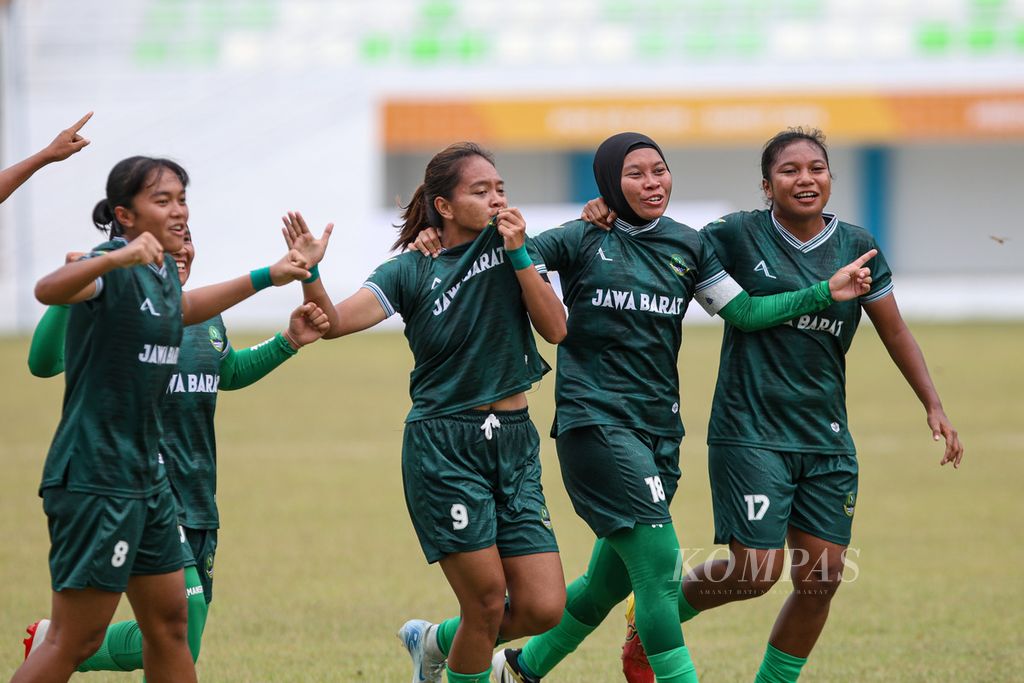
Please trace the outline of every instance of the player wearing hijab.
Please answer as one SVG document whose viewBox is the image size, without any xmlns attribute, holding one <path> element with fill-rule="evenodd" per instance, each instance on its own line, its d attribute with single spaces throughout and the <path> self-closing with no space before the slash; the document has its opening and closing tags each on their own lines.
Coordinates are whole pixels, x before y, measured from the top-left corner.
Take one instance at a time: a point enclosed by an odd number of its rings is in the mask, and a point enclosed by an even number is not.
<svg viewBox="0 0 1024 683">
<path fill-rule="evenodd" d="M 840 584 L 858 493 L 858 466 L 845 403 L 845 358 L 864 310 L 869 315 L 885 346 L 926 409 L 927 422 L 935 440 L 946 440 L 941 464 L 959 465 L 964 449 L 941 404 L 921 352 L 896 307 L 890 268 L 880 253 L 869 262 L 874 275 L 870 290 L 853 300 L 834 303 L 819 314 L 796 316 L 785 324 L 761 331 L 748 331 L 726 324 L 708 434 L 710 478 L 715 516 L 715 542 L 730 544 L 731 559 L 706 562 L 683 580 L 678 616 L 685 622 L 708 608 L 765 594 L 782 575 L 785 544 L 790 546 L 793 590 L 776 619 L 756 682 L 785 683 L 796 681 L 825 624 L 832 599 Z M 761 159 L 762 185 L 769 209 L 729 214 L 705 227 L 701 234 L 714 248 L 727 271 L 748 291 L 763 295 L 809 284 L 841 262 L 878 245 L 869 232 L 825 212 L 832 182 L 824 136 L 817 130 L 789 129 L 767 141 Z M 630 681 L 646 681 L 638 671 Z"/>
<path fill-rule="evenodd" d="M 595 153 L 594 174 L 603 195 L 621 214 L 611 232 L 584 221 L 574 221 L 530 240 L 544 268 L 559 271 L 569 312 L 567 336 L 559 346 L 554 434 L 565 487 L 577 512 L 598 536 L 587 572 L 568 586 L 566 607 L 559 626 L 530 640 L 521 651 L 506 649 L 496 654 L 492 666 L 499 682 L 537 681 L 580 644 L 632 589 L 637 593 L 638 627 L 660 682 L 695 681 L 696 673 L 677 622 L 678 582 L 674 576 L 679 546 L 668 509 L 679 480 L 678 451 L 683 432 L 679 411 L 680 394 L 676 359 L 682 338 L 681 324 L 691 298 L 708 310 L 749 329 L 769 326 L 828 306 L 833 297 L 855 296 L 867 275 L 856 262 L 836 273 L 831 284 L 825 280 L 803 290 L 765 299 L 751 299 L 724 271 L 712 249 L 702 242 L 697 232 L 664 216 L 672 190 L 671 173 L 657 144 L 645 135 L 625 132 L 607 139 Z"/>
</svg>

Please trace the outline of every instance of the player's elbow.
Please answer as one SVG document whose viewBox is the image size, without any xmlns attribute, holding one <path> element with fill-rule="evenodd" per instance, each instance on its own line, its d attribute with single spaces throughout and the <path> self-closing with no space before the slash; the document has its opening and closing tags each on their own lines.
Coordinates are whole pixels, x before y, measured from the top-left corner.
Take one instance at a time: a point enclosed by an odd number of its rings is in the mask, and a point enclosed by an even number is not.
<svg viewBox="0 0 1024 683">
<path fill-rule="evenodd" d="M 29 361 L 28 367 L 30 374 L 39 378 L 49 378 L 61 373 L 58 370 L 52 367 L 41 367 L 30 362 Z"/>
<path fill-rule="evenodd" d="M 323 334 L 322 339 L 335 339 L 343 336 L 347 333 L 341 324 L 331 327 Z"/>
<path fill-rule="evenodd" d="M 54 287 L 48 281 L 46 277 L 36 283 L 34 290 L 34 296 L 39 302 L 45 305 L 53 305 L 67 303 L 58 297 L 57 293 Z"/>
<path fill-rule="evenodd" d="M 540 330 L 541 335 L 548 343 L 555 344 L 559 344 L 565 339 L 567 332 L 566 324 L 564 320 L 560 320 L 545 326 L 545 330 Z"/>
</svg>

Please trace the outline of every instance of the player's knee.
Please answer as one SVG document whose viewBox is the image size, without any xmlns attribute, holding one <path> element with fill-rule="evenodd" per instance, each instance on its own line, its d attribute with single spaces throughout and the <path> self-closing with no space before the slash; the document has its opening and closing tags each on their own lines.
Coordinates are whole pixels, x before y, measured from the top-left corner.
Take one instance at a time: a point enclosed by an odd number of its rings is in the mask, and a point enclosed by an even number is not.
<svg viewBox="0 0 1024 683">
<path fill-rule="evenodd" d="M 162 610 L 151 619 L 147 620 L 145 627 L 140 624 L 144 639 L 155 645 L 177 646 L 188 641 L 188 613 L 182 604 L 181 608 L 171 607 Z"/>
<path fill-rule="evenodd" d="M 842 583 L 842 576 L 841 569 L 838 565 L 834 568 L 822 567 L 809 570 L 802 570 L 794 569 L 792 577 L 794 586 L 794 592 L 805 600 L 827 604 L 835 595 Z"/>
<path fill-rule="evenodd" d="M 105 637 L 106 627 L 83 633 L 72 640 L 65 638 L 58 638 L 57 643 L 58 648 L 66 658 L 73 661 L 77 667 L 91 657 L 102 645 Z"/>
<path fill-rule="evenodd" d="M 781 578 L 785 557 L 782 551 L 752 551 L 746 554 L 746 560 L 742 569 L 742 575 L 744 587 L 749 590 L 752 596 L 759 596 L 768 592 Z"/>
<path fill-rule="evenodd" d="M 95 628 L 83 630 L 81 626 L 71 629 L 64 629 L 55 623 L 51 623 L 50 629 L 45 640 L 54 647 L 62 660 L 73 662 L 76 667 L 94 654 L 102 645 L 105 637 L 106 625 L 99 626 Z"/>
<path fill-rule="evenodd" d="M 748 581 L 745 587 L 750 593 L 752 597 L 759 597 L 765 594 L 771 590 L 777 582 L 779 578 L 778 576 L 763 576 L 758 578 L 754 578 Z"/>
<path fill-rule="evenodd" d="M 805 581 L 794 585 L 794 595 L 806 609 L 819 610 L 827 610 L 831 601 L 839 587 L 839 582 L 809 582 Z"/>
<path fill-rule="evenodd" d="M 563 589 L 561 592 L 556 592 L 533 599 L 522 610 L 523 617 L 522 622 L 524 630 L 527 634 L 538 634 L 549 630 L 560 624 L 565 606 L 565 593 Z"/>
<path fill-rule="evenodd" d="M 463 613 L 463 622 L 469 622 L 490 630 L 497 632 L 505 613 L 506 606 L 504 589 L 496 586 L 492 588 L 485 588 L 472 595 L 469 599 L 459 602 Z"/>
</svg>

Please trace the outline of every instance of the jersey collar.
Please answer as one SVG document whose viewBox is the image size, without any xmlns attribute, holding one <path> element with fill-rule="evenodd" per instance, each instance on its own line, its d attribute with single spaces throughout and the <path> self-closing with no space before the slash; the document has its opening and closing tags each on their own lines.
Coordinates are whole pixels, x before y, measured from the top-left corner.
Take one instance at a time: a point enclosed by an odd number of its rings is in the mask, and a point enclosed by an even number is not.
<svg viewBox="0 0 1024 683">
<path fill-rule="evenodd" d="M 659 222 L 661 217 L 655 219 L 651 222 L 643 226 L 635 226 L 621 219 L 616 218 L 614 226 L 632 236 L 648 231 L 656 227 Z"/>
<path fill-rule="evenodd" d="M 807 253 L 818 247 L 826 242 L 836 230 L 838 225 L 838 219 L 836 214 L 824 213 L 822 215 L 826 222 L 825 228 L 819 233 L 806 242 L 801 241 L 786 229 L 776 218 L 772 211 L 771 216 L 773 225 L 785 241 L 801 252 Z"/>
</svg>

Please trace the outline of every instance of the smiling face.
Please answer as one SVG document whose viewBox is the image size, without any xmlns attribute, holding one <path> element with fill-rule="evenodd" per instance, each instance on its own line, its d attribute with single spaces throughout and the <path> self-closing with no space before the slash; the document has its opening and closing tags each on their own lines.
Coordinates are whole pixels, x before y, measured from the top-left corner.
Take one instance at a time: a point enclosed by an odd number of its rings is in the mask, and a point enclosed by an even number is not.
<svg viewBox="0 0 1024 683">
<path fill-rule="evenodd" d="M 505 195 L 504 182 L 494 166 L 486 159 L 476 154 L 463 160 L 459 173 L 459 181 L 452 193 L 451 198 L 438 197 L 435 201 L 435 207 L 444 220 L 446 230 L 453 229 L 478 233 L 486 227 L 491 218 L 501 209 L 507 207 L 507 200 Z"/>
<path fill-rule="evenodd" d="M 780 151 L 770 168 L 768 178 L 761 182 L 766 196 L 773 206 L 773 211 L 778 219 L 784 223 L 788 219 L 795 222 L 802 222 L 820 217 L 830 197 L 832 180 L 826 156 L 821 147 L 809 140 L 801 139 L 791 143 Z"/>
<path fill-rule="evenodd" d="M 185 229 L 182 249 L 172 253 L 172 257 L 177 265 L 178 273 L 181 285 L 184 286 L 190 276 L 191 266 L 195 255 L 195 251 L 190 232 L 186 225 Z"/>
<path fill-rule="evenodd" d="M 649 147 L 642 147 L 629 152 L 624 159 L 621 180 L 623 194 L 630 207 L 642 220 L 651 221 L 662 216 L 666 211 L 672 188 L 672 176 L 666 164 L 657 150 Z"/>
<path fill-rule="evenodd" d="M 115 206 L 115 214 L 118 221 L 124 227 L 126 237 L 132 239 L 144 232 L 150 232 L 157 238 L 167 253 L 175 253 L 183 249 L 189 214 L 186 201 L 185 188 L 178 176 L 167 168 L 160 167 L 153 170 L 142 190 L 132 198 L 131 207 Z"/>
</svg>

